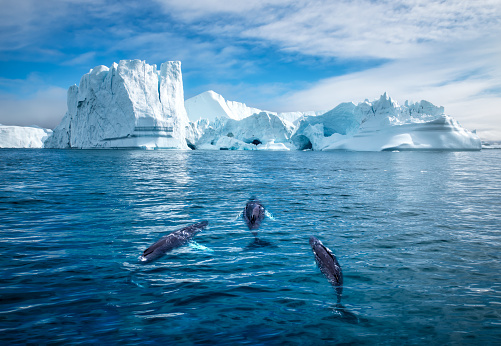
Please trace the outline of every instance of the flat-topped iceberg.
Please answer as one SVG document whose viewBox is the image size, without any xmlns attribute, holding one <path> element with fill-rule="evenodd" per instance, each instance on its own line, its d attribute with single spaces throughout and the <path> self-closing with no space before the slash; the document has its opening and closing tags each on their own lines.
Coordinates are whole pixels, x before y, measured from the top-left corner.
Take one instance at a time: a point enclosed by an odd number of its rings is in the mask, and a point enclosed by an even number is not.
<svg viewBox="0 0 501 346">
<path fill-rule="evenodd" d="M 30 127 L 14 126 L 10 126 L 0 125 L 0 148 L 44 148 L 44 141 L 52 134 L 52 130 L 38 127 L 34 126 Z"/>
<path fill-rule="evenodd" d="M 46 148 L 133 148 L 156 149 L 161 148 L 188 149 L 185 136 L 188 119 L 184 105 L 184 96 L 180 62 L 170 61 L 162 64 L 159 71 L 155 65 L 149 65 L 139 60 L 122 60 L 118 64 L 114 63 L 111 67 L 97 66 L 81 78 L 80 85 L 69 87 L 67 100 L 68 110 L 60 124 L 54 129 L 54 133 L 45 143 Z"/>
</svg>

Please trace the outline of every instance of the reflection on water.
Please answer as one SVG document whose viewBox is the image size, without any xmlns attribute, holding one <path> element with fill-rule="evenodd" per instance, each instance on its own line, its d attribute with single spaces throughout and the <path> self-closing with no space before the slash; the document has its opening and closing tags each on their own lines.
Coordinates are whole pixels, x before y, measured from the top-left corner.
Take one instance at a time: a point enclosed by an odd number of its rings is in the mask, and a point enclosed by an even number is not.
<svg viewBox="0 0 501 346">
<path fill-rule="evenodd" d="M 87 343 L 242 344 L 322 344 L 326 343 L 409 344 L 498 344 L 501 340 L 500 226 L 501 186 L 500 154 L 496 151 L 454 153 L 450 152 L 351 153 L 347 152 L 235 152 L 84 150 L 0 150 L 0 248 L 4 255 L 0 261 L 0 339 L 5 343 Z M 210 226 L 194 237 L 195 243 L 173 250 L 151 265 L 142 265 L 137 259 L 144 250 L 161 236 L 206 218 Z M 336 308 L 336 293 L 315 265 L 307 239 L 314 234 L 336 254 L 344 272 L 343 312 Z M 269 212 L 255 238 L 238 215 L 250 197 L 258 196 Z"/>
</svg>

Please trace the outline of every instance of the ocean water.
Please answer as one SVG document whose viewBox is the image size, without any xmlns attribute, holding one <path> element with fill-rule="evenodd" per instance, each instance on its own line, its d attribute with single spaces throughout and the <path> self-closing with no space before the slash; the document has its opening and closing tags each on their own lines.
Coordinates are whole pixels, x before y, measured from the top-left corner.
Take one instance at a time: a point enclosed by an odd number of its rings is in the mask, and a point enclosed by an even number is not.
<svg viewBox="0 0 501 346">
<path fill-rule="evenodd" d="M 490 345 L 501 344 L 501 149 L 477 152 L 236 152 L 91 150 L 5 150 L 0 151 L 0 344 L 152 344 L 179 345 L 214 344 L 228 345 L 411 344 L 474 344 Z M 195 243 L 174 250 L 151 264 L 143 265 L 138 259 L 143 251 L 162 236 L 197 221 L 209 220 L 209 227 L 194 237 Z M 336 292 L 316 266 L 307 238 L 313 234 L 335 253 L 344 272 L 343 311 L 336 308 Z M 273 216 L 265 219 L 257 235 L 264 245 L 258 247 L 239 214 L 250 197 L 258 197 Z"/>
</svg>

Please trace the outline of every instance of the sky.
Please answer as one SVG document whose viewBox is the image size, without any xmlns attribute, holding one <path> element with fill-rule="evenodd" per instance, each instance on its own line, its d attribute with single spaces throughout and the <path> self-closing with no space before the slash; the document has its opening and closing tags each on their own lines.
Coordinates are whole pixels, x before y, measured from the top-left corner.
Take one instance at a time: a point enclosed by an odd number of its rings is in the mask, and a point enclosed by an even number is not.
<svg viewBox="0 0 501 346">
<path fill-rule="evenodd" d="M 443 1 L 421 0 L 267 0 L 144 0 L 140 1 L 122 0 L 0 0 L 0 124 L 54 128 L 66 113 L 66 93 L 69 86 L 79 83 L 81 76 L 97 65 L 109 65 L 124 59 L 139 59 L 158 66 L 164 61 L 180 60 L 182 65 L 185 99 L 212 89 L 229 100 L 243 102 L 252 107 L 273 111 L 330 110 L 342 102 L 359 102 L 376 99 L 385 92 L 400 104 L 427 100 L 438 106 L 445 106 L 445 113 L 452 116 L 468 129 L 475 130 L 483 141 L 501 141 L 501 0 L 451 0 Z"/>
</svg>

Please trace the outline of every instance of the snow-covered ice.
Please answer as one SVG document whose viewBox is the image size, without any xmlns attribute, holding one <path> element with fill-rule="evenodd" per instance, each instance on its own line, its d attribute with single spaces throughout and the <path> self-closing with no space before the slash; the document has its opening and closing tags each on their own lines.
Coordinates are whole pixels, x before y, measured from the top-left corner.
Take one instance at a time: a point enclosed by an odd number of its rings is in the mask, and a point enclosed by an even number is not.
<svg viewBox="0 0 501 346">
<path fill-rule="evenodd" d="M 306 116 L 313 116 L 325 113 L 325 111 L 289 112 L 284 112 L 278 113 L 259 109 L 247 106 L 245 103 L 227 100 L 221 95 L 211 90 L 195 96 L 185 101 L 185 107 L 190 121 L 195 122 L 201 119 L 206 119 L 213 122 L 218 118 L 225 119 L 241 120 L 254 114 L 258 114 L 264 112 L 278 116 L 282 120 L 295 124 L 297 121 Z"/>
<path fill-rule="evenodd" d="M 253 114 L 263 112 L 260 109 L 249 107 L 244 103 L 225 100 L 222 96 L 211 90 L 209 90 L 191 98 L 185 101 L 185 106 L 189 119 L 194 122 L 200 119 L 206 119 L 210 121 L 214 121 L 218 118 L 241 120 Z"/>
<path fill-rule="evenodd" d="M 45 147 L 52 148 L 137 148 L 152 149 L 165 148 L 188 149 L 185 138 L 186 128 L 189 122 L 184 105 L 184 96 L 180 61 L 170 61 L 162 64 L 159 71 L 155 65 L 149 65 L 140 60 L 123 60 L 109 67 L 97 66 L 81 78 L 80 85 L 69 87 L 67 100 L 68 110 L 60 124 L 54 130 L 54 134 L 45 142 Z"/>
<path fill-rule="evenodd" d="M 392 150 L 481 150 L 481 142 L 476 133 L 465 129 L 451 117 L 444 114 L 444 108 L 435 106 L 426 100 L 412 104 L 406 103 L 401 107 L 385 93 L 377 100 L 371 102 L 367 100 L 357 105 L 350 103 L 344 103 L 321 116 L 315 117 L 308 117 L 300 121 L 292 137 L 296 149 L 331 150 L 373 151 Z"/>
<path fill-rule="evenodd" d="M 52 130 L 38 127 L 34 126 L 33 127 L 11 126 L 0 125 L 0 148 L 43 148 L 44 141 L 52 134 Z"/>
<path fill-rule="evenodd" d="M 82 77 L 79 86 L 71 86 L 68 91 L 67 104 L 67 113 L 51 135 L 47 130 L 30 128 L 25 130 L 3 127 L 0 139 L 0 146 L 39 147 L 47 135 L 44 146 L 48 148 L 118 148 L 236 150 L 341 150 L 364 151 L 399 150 L 481 150 L 482 144 L 476 133 L 465 129 L 442 108 L 425 101 L 410 104 L 406 102 L 401 106 L 385 93 L 380 98 L 373 101 L 366 100 L 357 104 L 351 102 L 343 103 L 326 112 L 296 112 L 280 113 L 260 110 L 235 101 L 228 101 L 213 91 L 208 91 L 184 101 L 183 85 L 180 62 L 164 62 L 158 71 L 156 65 L 149 65 L 140 60 L 123 60 L 109 67 L 99 65 Z"/>
</svg>

